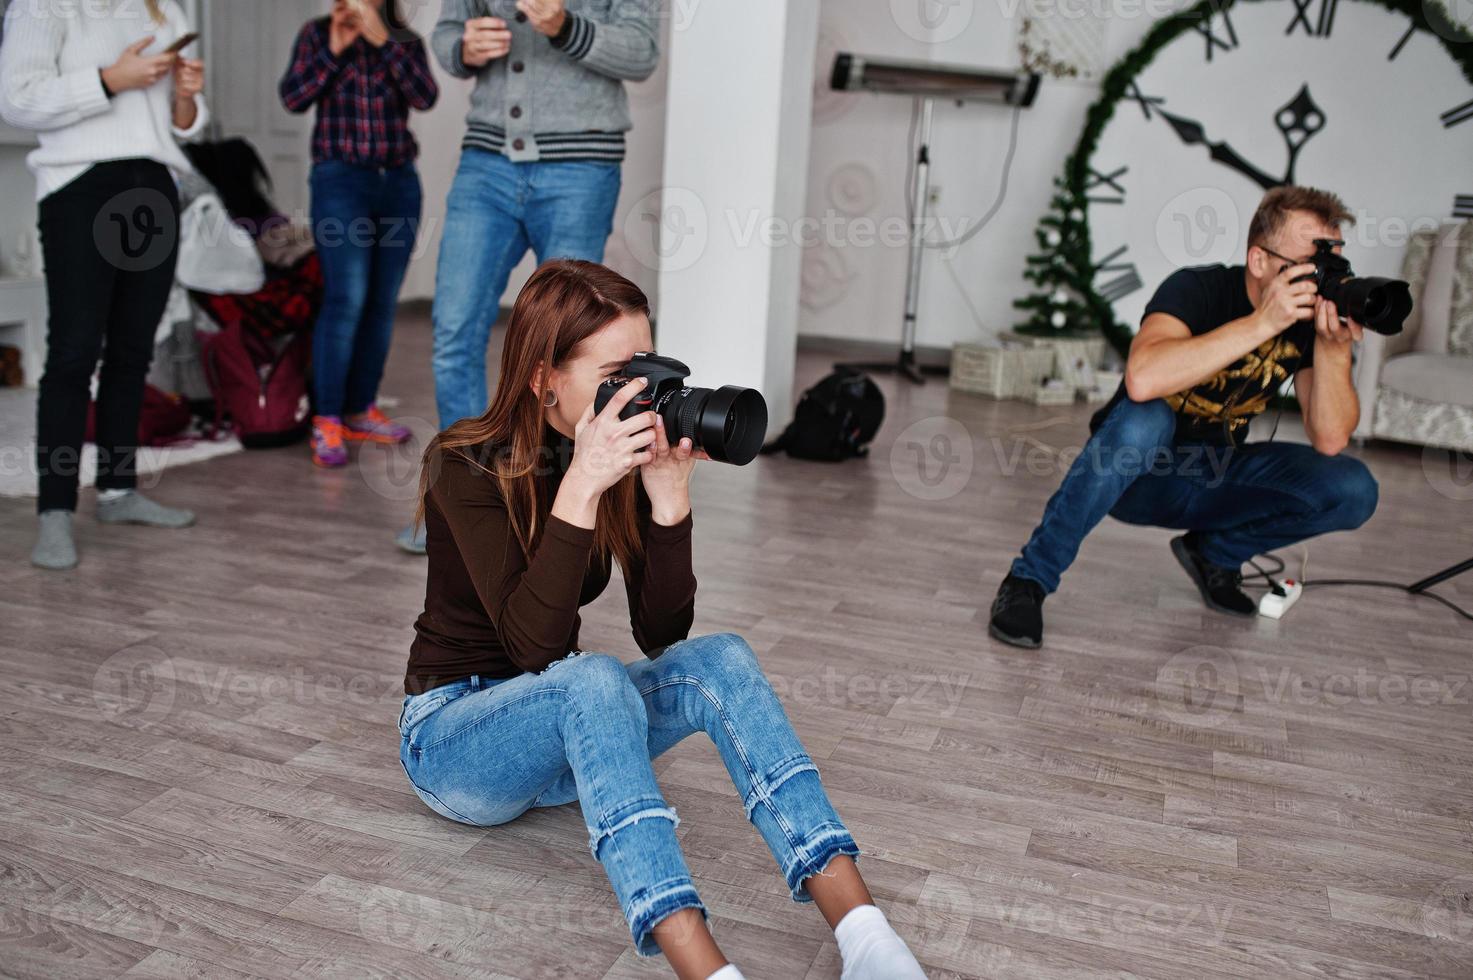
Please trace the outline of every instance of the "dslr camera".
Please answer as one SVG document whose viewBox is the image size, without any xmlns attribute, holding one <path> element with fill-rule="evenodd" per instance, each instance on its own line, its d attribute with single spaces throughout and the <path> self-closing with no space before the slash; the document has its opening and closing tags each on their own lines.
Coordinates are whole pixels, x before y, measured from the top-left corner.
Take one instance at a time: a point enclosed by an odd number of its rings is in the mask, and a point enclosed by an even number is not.
<svg viewBox="0 0 1473 980">
<path fill-rule="evenodd" d="M 1316 251 L 1309 261 L 1315 265 L 1315 271 L 1295 281 L 1311 280 L 1316 283 L 1319 294 L 1335 304 L 1340 314 L 1347 316 L 1377 333 L 1388 336 L 1400 333 L 1413 305 L 1409 284 L 1403 281 L 1379 277 L 1355 277 L 1348 259 L 1332 250 L 1344 244 L 1344 240 L 1322 238 L 1314 240 Z"/>
<path fill-rule="evenodd" d="M 765 438 L 768 416 L 765 400 L 756 389 L 727 386 L 714 390 L 685 385 L 690 369 L 681 361 L 651 352 L 636 352 L 621 374 L 601 382 L 595 396 L 594 412 L 601 412 L 620 388 L 636 378 L 646 378 L 646 389 L 628 402 L 620 413 L 620 419 L 629 419 L 643 412 L 655 411 L 662 420 L 669 443 L 673 447 L 683 438 L 691 438 L 694 449 L 704 450 L 711 459 L 741 465 L 748 463 L 758 454 Z"/>
</svg>

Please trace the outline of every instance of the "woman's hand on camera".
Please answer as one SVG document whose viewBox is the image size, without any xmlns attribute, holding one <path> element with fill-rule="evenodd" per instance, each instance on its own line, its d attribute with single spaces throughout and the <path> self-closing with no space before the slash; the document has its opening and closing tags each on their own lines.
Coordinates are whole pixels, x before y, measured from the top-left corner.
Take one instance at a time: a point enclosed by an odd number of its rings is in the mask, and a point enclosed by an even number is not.
<svg viewBox="0 0 1473 980">
<path fill-rule="evenodd" d="M 643 412 L 627 420 L 619 418 L 619 413 L 630 401 L 645 389 L 647 382 L 641 377 L 622 385 L 602 411 L 596 414 L 592 402 L 575 425 L 574 454 L 559 489 L 552 511 L 554 515 L 577 526 L 590 528 L 594 526 L 598 500 L 602 493 L 639 466 L 652 460 L 657 417 L 651 412 Z"/>
<path fill-rule="evenodd" d="M 652 504 L 652 519 L 659 524 L 668 526 L 680 523 L 690 511 L 688 488 L 691 474 L 697 460 L 710 458 L 703 450 L 694 450 L 691 438 L 682 438 L 675 447 L 670 446 L 664 424 L 655 425 L 656 432 L 653 459 L 640 467 L 641 480 Z"/>
</svg>

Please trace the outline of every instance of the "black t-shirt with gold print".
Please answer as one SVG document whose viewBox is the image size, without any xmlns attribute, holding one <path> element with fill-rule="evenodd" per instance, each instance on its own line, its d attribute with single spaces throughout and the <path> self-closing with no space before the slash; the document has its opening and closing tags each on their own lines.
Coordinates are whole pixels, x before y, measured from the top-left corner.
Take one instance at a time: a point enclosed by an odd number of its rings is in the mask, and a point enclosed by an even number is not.
<svg viewBox="0 0 1473 980">
<path fill-rule="evenodd" d="M 1298 322 L 1206 380 L 1165 399 L 1177 414 L 1176 443 L 1244 443 L 1251 419 L 1265 410 L 1280 387 L 1298 370 L 1312 365 L 1315 332 L 1311 320 Z M 1182 268 L 1164 280 L 1146 307 L 1141 320 L 1153 313 L 1166 313 L 1184 322 L 1195 337 L 1254 312 L 1247 293 L 1244 265 L 1217 265 Z M 1093 432 L 1105 417 L 1126 395 L 1123 382 L 1109 403 L 1096 413 L 1090 425 Z"/>
</svg>

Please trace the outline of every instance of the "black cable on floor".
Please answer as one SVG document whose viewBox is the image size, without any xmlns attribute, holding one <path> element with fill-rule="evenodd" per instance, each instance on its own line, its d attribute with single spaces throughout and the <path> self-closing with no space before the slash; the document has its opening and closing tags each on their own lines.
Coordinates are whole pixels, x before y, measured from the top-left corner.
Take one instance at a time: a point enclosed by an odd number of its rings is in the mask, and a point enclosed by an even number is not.
<svg viewBox="0 0 1473 980">
<path fill-rule="evenodd" d="M 1323 580 L 1306 581 L 1302 583 L 1305 588 L 1333 586 L 1355 586 L 1388 588 L 1402 591 L 1414 596 L 1423 596 L 1434 600 L 1444 605 L 1465 619 L 1473 620 L 1473 615 L 1446 598 L 1430 591 L 1413 592 L 1408 585 L 1389 581 L 1350 579 L 1329 579 Z"/>
<path fill-rule="evenodd" d="M 1429 591 L 1413 592 L 1409 585 L 1385 580 L 1347 579 L 1317 579 L 1312 581 L 1304 580 L 1299 583 L 1306 589 L 1314 587 L 1357 586 L 1399 590 L 1413 596 L 1424 596 L 1442 604 L 1463 618 L 1473 621 L 1473 614 L 1444 597 Z M 1256 559 L 1273 562 L 1277 566 L 1266 570 L 1254 559 L 1249 559 L 1249 563 L 1257 571 L 1243 576 L 1243 584 L 1258 583 L 1281 594 L 1273 578 L 1284 571 L 1286 567 L 1284 560 L 1272 553 L 1256 556 Z"/>
</svg>

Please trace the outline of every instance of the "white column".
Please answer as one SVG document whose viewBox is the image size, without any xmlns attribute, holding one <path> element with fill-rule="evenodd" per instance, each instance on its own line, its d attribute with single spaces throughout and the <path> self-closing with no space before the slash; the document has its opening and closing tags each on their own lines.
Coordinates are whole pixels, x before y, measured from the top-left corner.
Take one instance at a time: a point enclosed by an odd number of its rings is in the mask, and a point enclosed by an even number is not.
<svg viewBox="0 0 1473 980">
<path fill-rule="evenodd" d="M 818 5 L 812 0 L 704 0 L 698 3 L 672 0 L 663 189 L 660 207 L 660 273 L 656 305 L 658 350 L 688 363 L 699 386 L 738 385 L 760 389 L 769 405 L 771 434 L 785 424 L 791 413 L 802 250 L 793 227 L 804 214 Z"/>
</svg>

